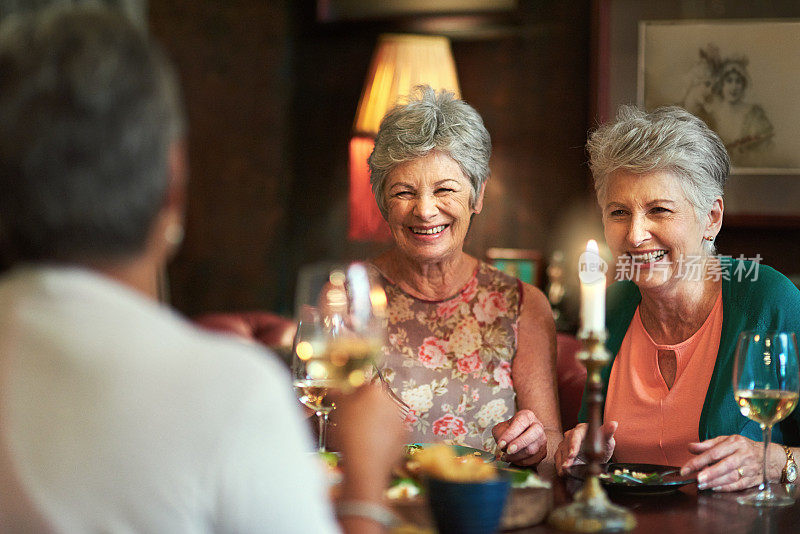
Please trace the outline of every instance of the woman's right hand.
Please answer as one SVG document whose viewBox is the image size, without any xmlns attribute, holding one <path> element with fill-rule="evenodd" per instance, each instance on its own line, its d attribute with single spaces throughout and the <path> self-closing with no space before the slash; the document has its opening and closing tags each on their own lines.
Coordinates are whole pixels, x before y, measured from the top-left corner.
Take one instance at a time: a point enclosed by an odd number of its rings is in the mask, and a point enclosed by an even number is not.
<svg viewBox="0 0 800 534">
<path fill-rule="evenodd" d="M 559 476 L 564 476 L 565 469 L 573 465 L 587 463 L 587 459 L 584 452 L 583 444 L 585 440 L 588 428 L 587 423 L 580 423 L 574 428 L 566 432 L 564 438 L 557 448 L 554 459 L 556 468 Z M 601 459 L 601 463 L 609 461 L 613 454 L 615 446 L 615 440 L 613 436 L 618 426 L 618 421 L 607 421 L 600 428 L 601 439 L 603 451 Z"/>
</svg>

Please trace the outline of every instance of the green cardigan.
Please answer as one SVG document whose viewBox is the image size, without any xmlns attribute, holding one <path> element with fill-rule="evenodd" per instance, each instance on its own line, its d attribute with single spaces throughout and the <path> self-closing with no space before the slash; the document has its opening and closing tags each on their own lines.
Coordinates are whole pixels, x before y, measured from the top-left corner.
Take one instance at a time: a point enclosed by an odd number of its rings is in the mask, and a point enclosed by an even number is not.
<svg viewBox="0 0 800 534">
<path fill-rule="evenodd" d="M 800 290 L 779 272 L 767 266 L 721 256 L 722 274 L 723 322 L 718 353 L 699 421 L 699 438 L 703 440 L 722 435 L 740 434 L 756 441 L 761 441 L 761 429 L 757 423 L 741 415 L 733 395 L 732 377 L 735 348 L 740 331 L 754 329 L 795 331 L 800 337 Z M 632 281 L 620 281 L 609 287 L 607 299 L 607 327 L 610 334 L 605 344 L 612 357 L 602 372 L 604 395 L 607 391 L 609 377 L 613 363 L 641 299 L 639 289 Z M 800 407 L 785 420 L 774 427 L 772 437 L 775 442 L 790 445 L 800 445 Z M 585 394 L 579 416 L 579 421 L 586 421 L 586 399 Z M 757 267 L 757 279 L 753 280 L 753 271 Z"/>
</svg>

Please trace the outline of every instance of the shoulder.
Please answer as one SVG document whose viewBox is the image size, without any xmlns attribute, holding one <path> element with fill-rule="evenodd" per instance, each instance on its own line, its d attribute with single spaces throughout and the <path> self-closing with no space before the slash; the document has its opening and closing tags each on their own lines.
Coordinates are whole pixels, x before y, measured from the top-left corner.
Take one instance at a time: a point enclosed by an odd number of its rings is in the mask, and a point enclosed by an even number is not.
<svg viewBox="0 0 800 534">
<path fill-rule="evenodd" d="M 477 273 L 479 277 L 492 281 L 494 283 L 509 287 L 518 287 L 521 282 L 519 279 L 502 271 L 496 267 L 482 260 L 477 260 Z"/>
<path fill-rule="evenodd" d="M 526 336 L 532 335 L 537 340 L 536 344 L 540 344 L 547 338 L 552 347 L 554 343 L 555 335 L 555 325 L 550 304 L 543 292 L 530 284 L 520 282 L 522 295 L 521 308 L 518 323 L 518 328 L 520 335 L 520 345 L 524 347 Z"/>
<path fill-rule="evenodd" d="M 747 117 L 752 118 L 766 119 L 766 113 L 764 109 L 760 105 L 756 104 L 752 104 L 747 111 L 746 114 Z"/>
<path fill-rule="evenodd" d="M 538 315 L 545 312 L 550 313 L 551 311 L 550 303 L 544 293 L 538 288 L 530 284 L 524 282 L 520 282 L 521 290 L 521 301 L 523 314 L 527 314 L 532 313 Z"/>
<path fill-rule="evenodd" d="M 270 398 L 276 396 L 277 392 L 289 389 L 290 379 L 286 366 L 276 355 L 263 346 L 255 343 L 248 343 L 232 336 L 203 330 L 191 323 L 179 320 L 175 327 L 171 342 L 176 348 L 171 354 L 184 368 L 193 370 L 184 380 L 206 383 L 206 395 L 214 395 L 216 399 L 226 398 L 230 400 L 231 407 L 251 395 Z M 228 401 L 221 401 L 222 405 Z"/>
<path fill-rule="evenodd" d="M 744 128 L 757 128 L 763 130 L 772 130 L 772 126 L 763 108 L 756 104 L 752 104 L 744 116 Z"/>
<path fill-rule="evenodd" d="M 800 317 L 800 290 L 785 276 L 773 268 L 753 261 L 737 259 L 726 260 L 729 278 L 723 285 L 728 290 L 722 294 L 725 302 L 733 311 L 744 315 L 755 316 L 769 315 L 774 316 L 780 315 L 784 317 Z"/>
<path fill-rule="evenodd" d="M 785 300 L 791 301 L 800 298 L 800 290 L 784 275 L 772 267 L 750 260 L 728 258 L 726 261 L 732 294 L 738 297 L 754 299 Z"/>
<path fill-rule="evenodd" d="M 541 290 L 531 284 L 522 281 L 515 277 L 505 273 L 487 262 L 479 261 L 478 274 L 488 281 L 513 292 L 518 293 L 519 299 L 523 314 L 530 313 L 537 313 L 547 310 L 549 314 L 550 306 L 549 301 Z"/>
</svg>

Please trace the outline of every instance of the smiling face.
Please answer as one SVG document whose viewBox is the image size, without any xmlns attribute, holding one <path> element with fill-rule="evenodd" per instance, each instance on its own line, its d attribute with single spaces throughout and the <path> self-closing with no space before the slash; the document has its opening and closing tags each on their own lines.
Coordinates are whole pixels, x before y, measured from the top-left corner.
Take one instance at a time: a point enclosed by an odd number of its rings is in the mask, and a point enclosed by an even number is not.
<svg viewBox="0 0 800 534">
<path fill-rule="evenodd" d="M 739 101 L 742 97 L 744 93 L 746 83 L 744 78 L 737 71 L 729 71 L 723 79 L 722 90 L 722 95 L 725 101 L 732 103 Z"/>
<path fill-rule="evenodd" d="M 474 208 L 470 208 L 471 185 L 458 164 L 449 156 L 436 150 L 425 156 L 399 165 L 388 175 L 386 190 L 387 220 L 395 242 L 400 252 L 416 262 L 439 262 L 456 257 L 462 250 L 472 214 L 481 212 L 483 190 L 477 197 Z"/>
<path fill-rule="evenodd" d="M 689 262 L 703 260 L 703 237 L 708 234 L 715 235 L 721 221 L 721 210 L 717 222 L 716 211 L 712 209 L 712 215 L 699 222 L 694 208 L 682 189 L 680 179 L 671 173 L 663 171 L 640 175 L 618 170 L 610 176 L 602 209 L 606 241 L 621 265 L 631 266 L 629 271 L 640 273 L 632 279 L 641 290 L 671 287 L 687 279 L 684 275 L 689 268 Z"/>
</svg>

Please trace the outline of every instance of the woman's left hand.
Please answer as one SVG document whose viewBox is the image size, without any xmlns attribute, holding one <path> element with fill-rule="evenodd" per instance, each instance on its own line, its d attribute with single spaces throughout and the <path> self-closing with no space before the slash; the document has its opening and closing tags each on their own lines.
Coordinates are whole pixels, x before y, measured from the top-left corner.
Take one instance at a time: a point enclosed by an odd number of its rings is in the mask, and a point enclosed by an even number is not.
<svg viewBox="0 0 800 534">
<path fill-rule="evenodd" d="M 740 435 L 729 435 L 689 444 L 689 451 L 697 456 L 682 466 L 680 473 L 683 477 L 697 471 L 698 489 L 710 489 L 723 492 L 737 491 L 755 486 L 762 482 L 762 466 L 763 444 L 749 439 Z"/>
<path fill-rule="evenodd" d="M 504 451 L 503 460 L 522 466 L 535 466 L 545 458 L 547 451 L 547 438 L 544 427 L 532 411 L 527 409 L 521 409 L 510 419 L 499 423 L 493 427 L 492 432 L 500 450 Z"/>
</svg>

